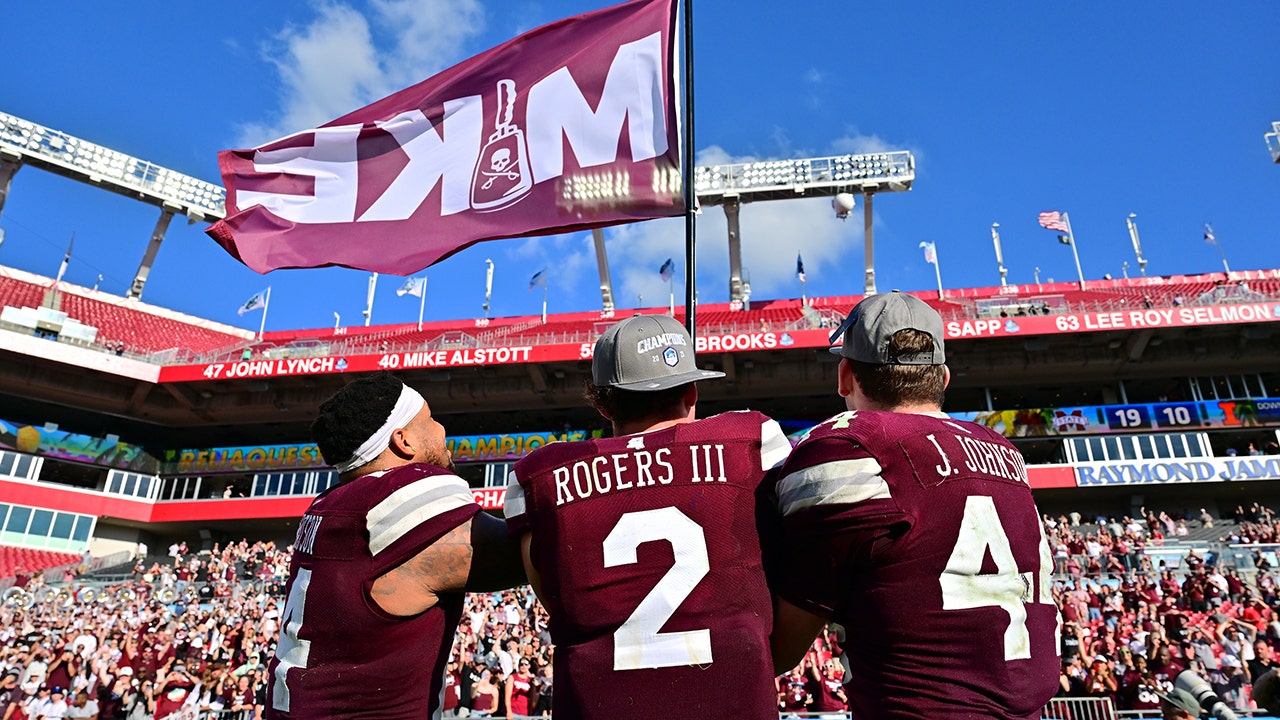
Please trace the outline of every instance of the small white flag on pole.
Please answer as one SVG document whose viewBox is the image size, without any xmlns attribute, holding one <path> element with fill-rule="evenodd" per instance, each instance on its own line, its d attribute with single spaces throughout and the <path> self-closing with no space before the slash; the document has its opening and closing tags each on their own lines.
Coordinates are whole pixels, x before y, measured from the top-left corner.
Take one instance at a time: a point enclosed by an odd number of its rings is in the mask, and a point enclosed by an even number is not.
<svg viewBox="0 0 1280 720">
<path fill-rule="evenodd" d="M 420 277 L 411 277 L 407 278 L 400 288 L 396 289 L 397 296 L 411 295 L 419 298 L 423 297 L 427 283 L 427 276 Z"/>
<path fill-rule="evenodd" d="M 249 312 L 266 307 L 266 299 L 269 288 L 263 290 L 249 298 L 237 311 L 238 315 L 243 315 Z"/>
</svg>

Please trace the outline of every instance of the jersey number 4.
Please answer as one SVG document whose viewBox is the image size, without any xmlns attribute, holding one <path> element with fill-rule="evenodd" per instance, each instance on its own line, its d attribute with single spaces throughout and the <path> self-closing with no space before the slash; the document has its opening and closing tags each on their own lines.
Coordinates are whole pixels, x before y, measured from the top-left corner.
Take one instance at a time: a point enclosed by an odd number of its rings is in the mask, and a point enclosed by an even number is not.
<svg viewBox="0 0 1280 720">
<path fill-rule="evenodd" d="M 712 659 L 709 629 L 665 633 L 659 632 L 709 570 L 708 554 L 703 529 L 675 507 L 624 514 L 605 539 L 603 545 L 605 568 L 637 563 L 637 548 L 644 543 L 665 540 L 671 544 L 675 563 L 647 595 L 614 634 L 614 671 L 710 664 Z"/>
<path fill-rule="evenodd" d="M 991 497 L 983 496 L 968 496 L 958 537 L 940 580 L 944 610 L 958 610 L 983 607 L 999 607 L 1008 613 L 1010 621 L 1003 635 L 1005 661 L 1031 658 L 1031 646 L 1027 623 L 1026 604 L 1033 602 L 1054 605 L 1051 590 L 1052 558 L 1042 528 L 1040 532 L 1038 573 L 1019 572 L 1008 538 Z M 984 558 L 988 551 L 996 567 L 995 574 L 980 574 Z"/>
<path fill-rule="evenodd" d="M 287 712 L 291 710 L 290 693 L 286 682 L 289 668 L 306 668 L 309 657 L 311 641 L 298 637 L 304 620 L 306 596 L 312 574 L 311 569 L 299 568 L 284 607 L 276 656 L 278 660 L 272 691 L 273 709 Z"/>
</svg>

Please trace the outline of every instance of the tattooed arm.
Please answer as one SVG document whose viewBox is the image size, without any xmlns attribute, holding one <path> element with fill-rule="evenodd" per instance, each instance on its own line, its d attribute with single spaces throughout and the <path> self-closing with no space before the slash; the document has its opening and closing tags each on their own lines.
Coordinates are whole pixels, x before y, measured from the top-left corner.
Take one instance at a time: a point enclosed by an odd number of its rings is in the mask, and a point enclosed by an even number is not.
<svg viewBox="0 0 1280 720">
<path fill-rule="evenodd" d="M 415 556 L 376 580 L 371 589 L 372 598 L 383 610 L 394 615 L 407 616 L 418 614 L 433 607 L 442 593 L 467 591 L 485 592 L 509 588 L 527 582 L 518 541 L 509 536 L 505 522 L 481 512 L 469 522 L 457 527 Z"/>
</svg>

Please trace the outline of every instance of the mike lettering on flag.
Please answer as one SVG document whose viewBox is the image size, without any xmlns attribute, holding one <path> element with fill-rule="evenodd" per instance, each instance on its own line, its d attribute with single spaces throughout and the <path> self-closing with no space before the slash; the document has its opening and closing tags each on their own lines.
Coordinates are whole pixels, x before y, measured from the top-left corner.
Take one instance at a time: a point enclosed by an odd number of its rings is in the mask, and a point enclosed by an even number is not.
<svg viewBox="0 0 1280 720">
<path fill-rule="evenodd" d="M 924 257 L 927 263 L 933 264 L 937 265 L 937 260 L 936 249 L 934 243 L 928 242 L 921 242 L 920 246 L 924 251 Z"/>
<path fill-rule="evenodd" d="M 674 69 L 676 0 L 631 0 L 545 25 L 462 62 L 437 75 L 330 122 L 253 148 L 219 152 L 219 166 L 226 190 L 226 217 L 205 231 L 238 260 L 259 273 L 285 268 L 340 266 L 407 276 L 480 241 L 561 233 L 686 214 L 679 182 L 681 143 Z M 607 177 L 610 193 L 597 193 L 601 177 Z"/>
<path fill-rule="evenodd" d="M 534 274 L 531 278 L 527 290 L 531 291 L 535 287 L 541 286 L 546 288 L 547 284 L 546 267 Z"/>
<path fill-rule="evenodd" d="M 662 265 L 659 270 L 659 274 L 662 280 L 665 282 L 671 281 L 674 275 L 675 267 L 672 259 L 668 258 Z"/>
<path fill-rule="evenodd" d="M 806 281 L 806 276 L 803 262 L 800 253 L 797 254 L 796 275 L 800 282 L 805 283 Z"/>
<path fill-rule="evenodd" d="M 1204 238 L 1205 242 L 1212 244 L 1216 244 L 1216 239 L 1214 232 L 1210 224 L 1204 224 Z"/>
<path fill-rule="evenodd" d="M 1063 214 L 1057 211 L 1047 211 L 1039 213 L 1039 224 L 1044 228 L 1061 232 L 1069 232 L 1068 227 L 1063 218 Z"/>
<path fill-rule="evenodd" d="M 243 315 L 249 312 L 263 308 L 266 304 L 266 298 L 268 289 L 265 289 L 249 298 L 237 311 L 238 315 Z"/>
<path fill-rule="evenodd" d="M 411 295 L 419 298 L 423 297 L 427 283 L 427 276 L 409 277 L 405 281 L 396 291 L 397 296 Z"/>
</svg>

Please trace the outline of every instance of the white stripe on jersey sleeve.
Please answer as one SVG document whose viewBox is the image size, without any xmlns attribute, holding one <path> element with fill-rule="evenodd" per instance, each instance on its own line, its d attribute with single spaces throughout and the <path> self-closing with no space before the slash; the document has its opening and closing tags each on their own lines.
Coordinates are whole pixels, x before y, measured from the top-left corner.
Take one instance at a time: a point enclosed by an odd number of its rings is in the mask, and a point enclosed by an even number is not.
<svg viewBox="0 0 1280 720">
<path fill-rule="evenodd" d="M 889 487 L 881 476 L 882 468 L 874 458 L 861 458 L 822 463 L 791 474 L 782 479 L 778 485 L 778 505 L 783 515 L 787 516 L 816 505 L 831 504 L 854 504 L 870 500 L 891 498 Z"/>
<path fill-rule="evenodd" d="M 767 470 L 777 467 L 789 456 L 792 448 L 791 443 L 782 431 L 779 424 L 774 420 L 768 419 L 762 424 L 761 465 L 761 470 Z"/>
<path fill-rule="evenodd" d="M 515 472 L 511 471 L 508 475 L 508 484 L 505 495 L 503 506 L 504 517 L 508 519 L 521 516 L 525 513 L 526 509 L 525 493 L 516 476 Z"/>
<path fill-rule="evenodd" d="M 370 554 L 377 555 L 413 529 L 439 515 L 454 509 L 473 504 L 475 500 L 466 481 L 454 475 L 434 475 L 412 483 L 394 492 L 369 511 L 366 520 L 370 538 Z"/>
</svg>

